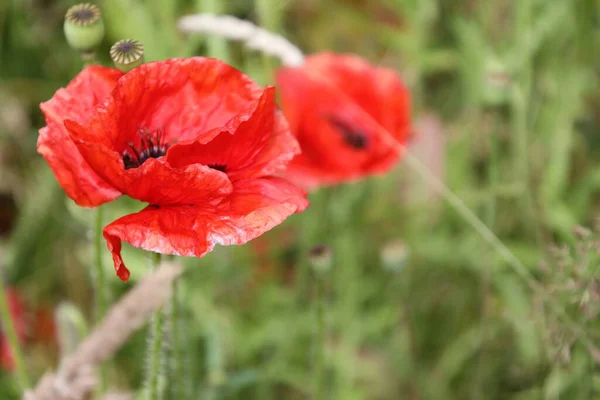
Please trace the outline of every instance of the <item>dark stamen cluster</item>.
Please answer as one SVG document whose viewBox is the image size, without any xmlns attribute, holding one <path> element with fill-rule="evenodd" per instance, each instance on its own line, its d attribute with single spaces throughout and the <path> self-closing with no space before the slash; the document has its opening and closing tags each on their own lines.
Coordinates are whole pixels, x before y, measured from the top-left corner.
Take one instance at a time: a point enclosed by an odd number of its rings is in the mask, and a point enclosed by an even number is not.
<svg viewBox="0 0 600 400">
<path fill-rule="evenodd" d="M 138 135 L 140 139 L 140 144 L 137 148 L 132 142 L 127 143 L 128 148 L 123 152 L 122 157 L 125 169 L 137 168 L 150 158 L 159 158 L 165 155 L 168 148 L 168 144 L 164 142 L 164 130 L 161 128 L 154 131 L 150 131 L 144 128 L 138 128 Z"/>
<path fill-rule="evenodd" d="M 75 25 L 80 26 L 87 26 L 92 24 L 96 22 L 100 19 L 101 15 L 100 9 L 96 6 L 92 4 L 88 3 L 84 3 L 73 6 L 69 9 L 66 14 L 65 19 Z"/>
<path fill-rule="evenodd" d="M 227 168 L 225 164 L 208 164 L 207 166 L 210 168 L 217 170 L 221 172 L 226 172 Z"/>
<path fill-rule="evenodd" d="M 326 116 L 325 118 L 331 123 L 340 134 L 342 138 L 348 145 L 357 150 L 361 150 L 365 149 L 368 145 L 368 138 L 366 134 L 362 130 L 335 116 Z"/>
</svg>

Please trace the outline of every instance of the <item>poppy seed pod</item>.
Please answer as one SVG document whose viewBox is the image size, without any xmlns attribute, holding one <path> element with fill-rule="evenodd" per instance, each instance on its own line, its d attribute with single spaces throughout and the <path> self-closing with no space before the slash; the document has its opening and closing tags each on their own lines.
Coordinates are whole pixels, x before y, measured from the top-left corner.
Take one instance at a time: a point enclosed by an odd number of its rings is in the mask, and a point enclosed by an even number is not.
<svg viewBox="0 0 600 400">
<path fill-rule="evenodd" d="M 64 27 L 64 31 L 66 39 L 71 48 L 81 52 L 88 52 L 92 50 L 100 44 L 104 36 L 104 26 L 100 9 L 95 5 L 88 3 L 83 3 L 70 7 L 65 16 Z"/>
<path fill-rule="evenodd" d="M 314 270 L 318 273 L 324 273 L 330 270 L 332 265 L 332 254 L 331 250 L 328 246 L 322 245 L 318 245 L 309 250 L 309 261 Z"/>
<path fill-rule="evenodd" d="M 110 56 L 114 63 L 116 68 L 125 73 L 128 72 L 144 63 L 144 48 L 142 43 L 133 39 L 125 39 L 117 42 L 110 48 Z"/>
</svg>

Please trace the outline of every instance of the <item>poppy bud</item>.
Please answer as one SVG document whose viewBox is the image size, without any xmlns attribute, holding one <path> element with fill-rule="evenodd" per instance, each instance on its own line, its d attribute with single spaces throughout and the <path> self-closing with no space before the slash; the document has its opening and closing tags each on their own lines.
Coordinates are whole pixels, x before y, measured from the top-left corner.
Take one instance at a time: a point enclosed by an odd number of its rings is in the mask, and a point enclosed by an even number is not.
<svg viewBox="0 0 600 400">
<path fill-rule="evenodd" d="M 384 268 L 390 272 L 398 272 L 403 268 L 407 261 L 409 257 L 409 250 L 403 242 L 399 240 L 393 240 L 384 245 L 382 249 L 380 254 L 382 263 Z"/>
<path fill-rule="evenodd" d="M 96 6 L 89 3 L 83 3 L 70 7 L 65 16 L 64 27 L 64 31 L 67 42 L 72 48 L 81 52 L 89 52 L 100 44 L 104 36 L 104 26 L 100 9 Z"/>
<path fill-rule="evenodd" d="M 324 273 L 330 270 L 332 263 L 332 254 L 330 248 L 324 245 L 318 245 L 309 250 L 309 261 L 314 270 L 318 273 Z"/>
<path fill-rule="evenodd" d="M 117 42 L 110 48 L 110 55 L 115 65 L 115 67 L 123 72 L 128 72 L 144 63 L 144 48 L 142 43 L 133 39 L 125 39 Z"/>
</svg>

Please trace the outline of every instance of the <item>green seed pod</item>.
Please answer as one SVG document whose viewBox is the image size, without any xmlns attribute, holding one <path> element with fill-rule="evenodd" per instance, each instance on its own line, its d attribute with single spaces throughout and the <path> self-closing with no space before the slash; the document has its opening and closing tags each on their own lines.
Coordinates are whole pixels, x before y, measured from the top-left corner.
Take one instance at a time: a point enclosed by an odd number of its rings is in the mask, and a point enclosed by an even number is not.
<svg viewBox="0 0 600 400">
<path fill-rule="evenodd" d="M 95 5 L 88 3 L 83 3 L 70 7 L 65 16 L 64 27 L 64 31 L 66 39 L 71 48 L 81 52 L 90 52 L 100 44 L 104 36 L 104 26 L 100 9 Z"/>
<path fill-rule="evenodd" d="M 116 42 L 110 49 L 110 55 L 116 67 L 123 72 L 128 72 L 144 63 L 144 48 L 142 43 L 133 39 L 127 39 Z"/>
<path fill-rule="evenodd" d="M 330 248 L 324 245 L 317 245 L 310 250 L 308 256 L 309 261 L 314 271 L 321 274 L 325 273 L 331 269 L 332 263 L 332 253 Z"/>
</svg>

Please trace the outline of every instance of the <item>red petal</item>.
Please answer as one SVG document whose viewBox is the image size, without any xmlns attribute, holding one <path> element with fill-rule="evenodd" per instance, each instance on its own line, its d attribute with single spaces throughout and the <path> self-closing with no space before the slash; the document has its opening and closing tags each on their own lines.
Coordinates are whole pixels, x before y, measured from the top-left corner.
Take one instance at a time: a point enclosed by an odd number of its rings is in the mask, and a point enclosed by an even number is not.
<svg viewBox="0 0 600 400">
<path fill-rule="evenodd" d="M 298 68 L 287 68 L 279 71 L 277 77 L 286 116 L 294 133 L 300 143 L 302 153 L 293 160 L 288 170 L 288 177 L 307 186 L 333 183 L 361 178 L 369 174 L 386 172 L 397 160 L 399 146 L 406 142 L 409 130 L 409 116 L 408 93 L 395 73 L 390 70 L 375 68 L 355 56 L 336 56 L 329 53 L 309 57 L 305 66 Z M 359 135 L 362 141 L 353 146 L 345 136 L 348 132 Z M 339 126 L 348 127 L 342 131 Z"/>
<path fill-rule="evenodd" d="M 400 79 L 396 71 L 385 68 L 375 68 L 366 61 L 356 55 L 338 55 L 331 53 L 319 53 L 306 58 L 305 67 L 316 74 L 324 76 L 335 86 L 343 89 L 344 93 L 354 101 L 384 128 L 397 139 L 404 142 L 407 138 L 410 121 L 410 96 L 408 90 Z"/>
<path fill-rule="evenodd" d="M 267 87 L 260 99 L 255 111 L 247 121 L 243 122 L 234 130 L 224 130 L 212 140 L 205 144 L 199 141 L 176 144 L 169 149 L 167 157 L 172 166 L 180 166 L 195 163 L 224 166 L 227 174 L 231 180 L 237 180 L 272 175 L 283 171 L 288 163 L 299 151 L 298 143 L 292 135 L 286 121 L 281 112 L 275 109 L 274 96 L 276 90 L 272 87 Z"/>
<path fill-rule="evenodd" d="M 52 99 L 40 105 L 41 110 L 45 114 L 47 126 L 40 129 L 37 147 L 39 153 L 43 155 L 53 171 L 62 188 L 80 206 L 96 206 L 114 199 L 121 194 L 98 176 L 85 161 L 72 141 L 63 123 L 65 119 L 70 119 L 83 124 L 90 117 L 96 105 L 107 97 L 123 73 L 117 70 L 96 66 L 85 69 L 72 80 L 66 88 L 58 90 Z"/>
<path fill-rule="evenodd" d="M 107 226 L 104 230 L 104 236 L 112 255 L 117 274 L 124 282 L 128 279 L 129 273 L 121 257 L 121 241 L 126 241 L 133 246 L 158 253 L 200 257 L 212 250 L 215 244 L 228 245 L 243 244 L 279 224 L 295 212 L 299 212 L 307 207 L 306 193 L 286 180 L 276 178 L 237 181 L 234 185 L 234 192 L 219 205 L 177 206 L 168 206 L 164 207 L 150 206 L 138 213 L 125 216 Z"/>
<path fill-rule="evenodd" d="M 100 107 L 97 113 L 85 127 L 87 132 L 79 139 L 101 143 L 120 154 L 128 148 L 127 142 L 139 144 L 138 131 L 142 128 L 152 131 L 164 129 L 166 143 L 177 141 L 195 140 L 217 128 L 222 128 L 245 111 L 255 109 L 262 89 L 241 72 L 219 60 L 199 57 L 180 59 L 173 59 L 145 64 L 135 69 L 121 78 L 107 103 Z M 251 111 L 245 118 L 250 117 Z M 204 140 L 211 140 L 210 136 Z"/>
</svg>

